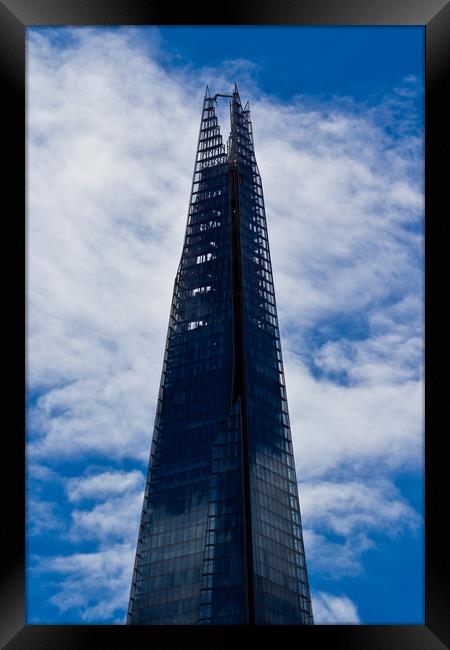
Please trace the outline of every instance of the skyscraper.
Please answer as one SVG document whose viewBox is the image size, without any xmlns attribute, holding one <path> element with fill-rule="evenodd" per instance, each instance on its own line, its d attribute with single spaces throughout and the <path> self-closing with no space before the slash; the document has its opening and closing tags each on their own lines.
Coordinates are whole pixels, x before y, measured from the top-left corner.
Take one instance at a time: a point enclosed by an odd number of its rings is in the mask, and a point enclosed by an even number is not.
<svg viewBox="0 0 450 650">
<path fill-rule="evenodd" d="M 255 158 L 249 106 L 242 107 L 236 85 L 232 95 L 205 94 L 183 250 L 175 282 L 133 575 L 127 624 L 313 624 L 300 514 L 261 179 Z M 225 148 L 214 108 L 218 97 L 230 97 L 231 132 Z"/>
</svg>

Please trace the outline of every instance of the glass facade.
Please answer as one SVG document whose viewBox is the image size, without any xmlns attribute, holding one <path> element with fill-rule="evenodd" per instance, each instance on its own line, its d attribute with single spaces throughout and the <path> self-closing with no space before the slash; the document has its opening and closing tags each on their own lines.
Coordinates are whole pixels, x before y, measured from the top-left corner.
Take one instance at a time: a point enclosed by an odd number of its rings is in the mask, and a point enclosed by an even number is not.
<svg viewBox="0 0 450 650">
<path fill-rule="evenodd" d="M 309 624 L 313 622 L 302 537 L 302 529 L 290 429 L 261 180 L 255 158 L 249 107 L 242 107 L 236 86 L 230 101 L 231 134 L 225 147 L 215 112 L 216 97 L 205 94 L 184 245 L 175 281 L 130 597 L 127 624 Z"/>
</svg>

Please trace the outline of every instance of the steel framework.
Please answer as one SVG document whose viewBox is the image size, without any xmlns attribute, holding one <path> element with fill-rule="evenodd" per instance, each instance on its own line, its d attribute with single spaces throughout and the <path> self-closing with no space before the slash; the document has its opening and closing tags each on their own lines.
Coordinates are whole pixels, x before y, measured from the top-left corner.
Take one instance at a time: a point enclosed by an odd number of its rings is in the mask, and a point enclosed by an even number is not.
<svg viewBox="0 0 450 650">
<path fill-rule="evenodd" d="M 313 624 L 313 620 L 305 559 L 299 503 L 261 179 L 255 157 L 249 105 L 242 107 L 236 85 L 231 95 L 205 93 L 183 250 L 175 282 L 130 596 L 127 624 Z M 230 97 L 231 132 L 225 147 L 214 107 L 218 97 Z"/>
</svg>

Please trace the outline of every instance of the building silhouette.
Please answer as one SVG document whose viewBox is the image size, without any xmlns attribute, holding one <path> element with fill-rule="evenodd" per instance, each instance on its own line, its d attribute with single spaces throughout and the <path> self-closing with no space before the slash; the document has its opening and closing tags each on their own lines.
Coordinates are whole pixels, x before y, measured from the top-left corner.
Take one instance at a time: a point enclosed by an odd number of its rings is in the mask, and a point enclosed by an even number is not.
<svg viewBox="0 0 450 650">
<path fill-rule="evenodd" d="M 306 566 L 299 505 L 261 179 L 256 162 L 248 103 L 243 109 L 236 85 L 231 96 L 205 94 L 183 250 L 175 281 L 138 541 L 127 618 L 127 624 L 313 624 Z M 214 108 L 218 97 L 230 97 L 231 132 L 225 148 Z"/>
</svg>

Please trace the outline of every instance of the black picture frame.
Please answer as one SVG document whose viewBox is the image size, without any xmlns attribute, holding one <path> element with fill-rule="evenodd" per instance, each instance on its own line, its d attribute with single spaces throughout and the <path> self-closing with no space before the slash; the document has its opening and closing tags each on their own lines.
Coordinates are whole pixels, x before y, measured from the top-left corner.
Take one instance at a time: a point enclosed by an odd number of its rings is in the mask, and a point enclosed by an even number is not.
<svg viewBox="0 0 450 650">
<path fill-rule="evenodd" d="M 4 273 L 4 287 L 11 292 L 5 300 L 10 330 L 5 338 L 6 348 L 15 337 L 18 344 L 7 376 L 12 398 L 4 402 L 4 412 L 14 411 L 8 404 L 16 400 L 14 427 L 4 427 L 2 477 L 2 569 L 0 587 L 0 643 L 9 650 L 25 648 L 143 647 L 147 644 L 189 643 L 228 644 L 245 640 L 282 644 L 291 640 L 305 648 L 321 646 L 346 649 L 374 649 L 437 650 L 448 646 L 450 638 L 449 622 L 448 539 L 444 532 L 447 510 L 446 491 L 448 464 L 444 443 L 448 435 L 444 420 L 448 383 L 444 372 L 448 320 L 444 316 L 446 292 L 435 291 L 445 274 L 443 246 L 449 241 L 447 188 L 448 182 L 448 125 L 450 114 L 446 86 L 450 77 L 450 4 L 444 0 L 311 0 L 295 2 L 291 0 L 253 0 L 216 4 L 201 2 L 172 6 L 167 3 L 145 0 L 0 0 L 0 66 L 5 114 L 2 132 L 6 179 L 3 192 L 3 225 L 11 227 L 4 238 L 4 248 L 12 249 L 11 240 L 18 242 Z M 236 627 L 164 627 L 89 625 L 25 625 L 25 488 L 25 467 L 23 373 L 25 366 L 24 331 L 11 316 L 25 324 L 24 288 L 25 280 L 25 128 L 25 28 L 34 25 L 90 25 L 172 24 L 177 25 L 297 24 L 302 25 L 423 25 L 426 33 L 425 154 L 425 331 L 425 549 L 425 625 L 344 625 Z"/>
</svg>

